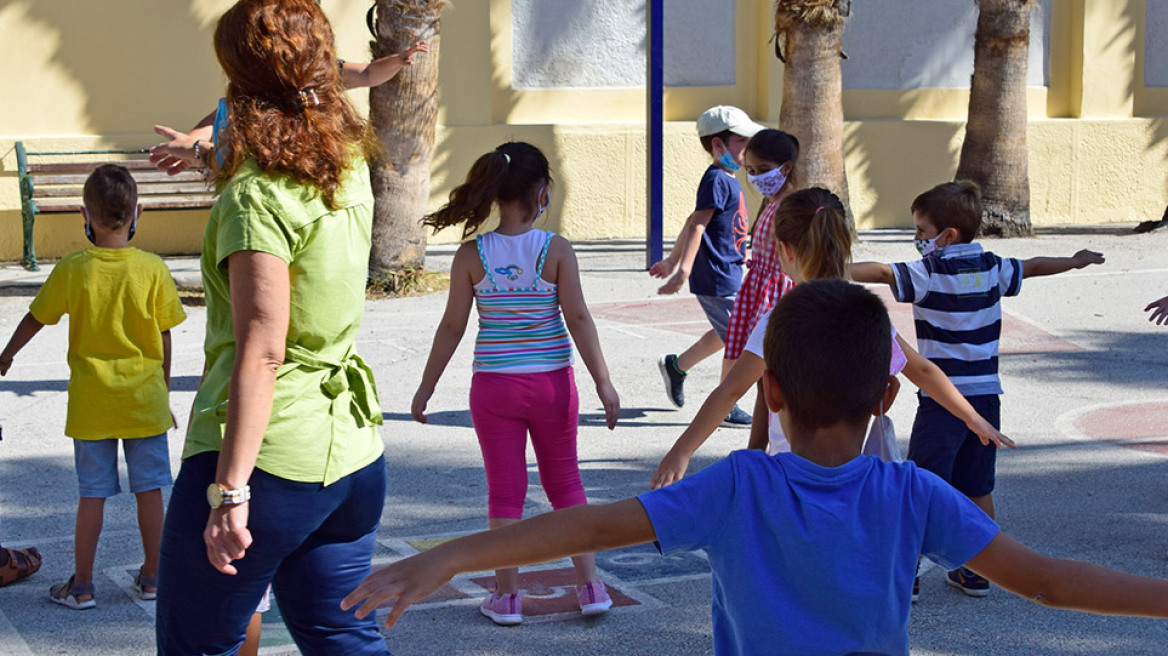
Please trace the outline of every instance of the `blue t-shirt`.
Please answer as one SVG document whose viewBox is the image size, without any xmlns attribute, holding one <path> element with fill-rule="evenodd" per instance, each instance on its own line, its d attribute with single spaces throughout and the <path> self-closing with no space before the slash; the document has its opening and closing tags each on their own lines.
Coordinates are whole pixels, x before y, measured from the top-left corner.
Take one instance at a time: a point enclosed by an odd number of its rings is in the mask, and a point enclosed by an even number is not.
<svg viewBox="0 0 1168 656">
<path fill-rule="evenodd" d="M 727 297 L 735 294 L 742 284 L 745 247 L 748 236 L 748 216 L 742 189 L 737 179 L 718 166 L 712 164 L 705 172 L 698 188 L 695 210 L 714 209 L 714 215 L 706 226 L 702 238 L 702 244 L 695 259 L 689 278 L 689 291 L 696 295 Z"/>
<path fill-rule="evenodd" d="M 917 557 L 922 554 L 949 568 L 957 568 L 982 551 L 998 532 L 997 524 L 969 500 L 933 474 L 908 463 L 890 463 L 864 455 L 836 468 L 821 467 L 789 452 L 770 457 L 760 451 L 739 451 L 676 484 L 639 495 L 656 532 L 658 549 L 665 554 L 704 548 L 713 573 L 713 625 L 715 654 L 837 654 L 852 653 L 908 654 L 908 617 Z"/>
</svg>

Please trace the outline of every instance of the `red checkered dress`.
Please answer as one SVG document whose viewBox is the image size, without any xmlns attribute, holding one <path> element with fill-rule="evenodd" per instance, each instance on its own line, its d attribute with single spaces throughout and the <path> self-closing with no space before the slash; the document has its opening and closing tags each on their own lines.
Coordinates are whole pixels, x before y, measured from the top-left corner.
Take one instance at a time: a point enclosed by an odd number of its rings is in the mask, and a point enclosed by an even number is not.
<svg viewBox="0 0 1168 656">
<path fill-rule="evenodd" d="M 741 354 L 750 335 L 762 314 L 774 306 L 778 299 L 794 286 L 794 282 L 782 271 L 776 242 L 773 235 L 773 219 L 779 203 L 773 201 L 764 210 L 756 222 L 752 233 L 751 256 L 747 262 L 748 272 L 735 300 L 727 331 L 724 353 L 725 359 L 737 359 Z"/>
</svg>

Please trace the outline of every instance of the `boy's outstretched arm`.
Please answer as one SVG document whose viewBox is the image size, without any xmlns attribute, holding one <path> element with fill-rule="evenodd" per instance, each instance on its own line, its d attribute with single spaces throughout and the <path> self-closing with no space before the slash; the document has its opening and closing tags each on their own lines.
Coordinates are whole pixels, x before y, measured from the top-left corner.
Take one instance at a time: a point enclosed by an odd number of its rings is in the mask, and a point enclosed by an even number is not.
<svg viewBox="0 0 1168 656">
<path fill-rule="evenodd" d="M 1023 278 L 1056 274 L 1075 269 L 1080 269 L 1093 264 L 1103 264 L 1105 260 L 1104 256 L 1100 253 L 1084 249 L 1069 257 L 1039 257 L 1022 260 L 1023 270 Z"/>
<path fill-rule="evenodd" d="M 1131 575 L 1078 561 L 1052 558 L 1037 553 L 1003 533 L 999 533 L 981 552 L 967 563 L 967 567 L 1013 593 L 1045 606 L 1100 614 L 1168 618 L 1168 580 Z"/>
<path fill-rule="evenodd" d="M 891 266 L 887 264 L 875 262 L 861 262 L 849 264 L 849 276 L 853 281 L 861 283 L 875 283 L 892 285 L 895 281 Z"/>
<path fill-rule="evenodd" d="M 396 599 L 384 626 L 391 627 L 408 606 L 423 600 L 460 572 L 477 571 L 521 566 L 574 555 L 654 541 L 657 536 L 640 500 L 630 499 L 603 505 L 581 505 L 538 516 L 501 528 L 474 534 L 444 543 L 425 552 L 376 570 L 341 602 L 341 609 L 348 610 L 361 603 L 355 614 L 363 619 L 379 606 Z"/>
<path fill-rule="evenodd" d="M 44 324 L 35 319 L 31 313 L 27 313 L 15 330 L 4 350 L 0 354 L 0 375 L 5 375 L 12 364 L 14 358 L 19 351 L 43 328 Z"/>
</svg>

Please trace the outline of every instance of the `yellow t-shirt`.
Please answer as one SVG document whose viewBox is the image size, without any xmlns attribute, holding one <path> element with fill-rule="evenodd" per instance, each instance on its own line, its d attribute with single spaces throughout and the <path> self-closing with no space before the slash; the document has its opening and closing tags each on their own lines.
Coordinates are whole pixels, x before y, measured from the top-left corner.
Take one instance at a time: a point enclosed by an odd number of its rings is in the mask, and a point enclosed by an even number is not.
<svg viewBox="0 0 1168 656">
<path fill-rule="evenodd" d="M 67 255 L 54 268 L 29 308 L 32 316 L 42 324 L 55 325 L 64 314 L 70 314 L 68 360 L 70 368 L 66 436 L 86 440 L 151 437 L 167 431 L 172 424 L 163 369 L 162 332 L 170 330 L 186 318 L 169 270 L 158 256 L 133 248 L 112 249 L 92 247 Z"/>
</svg>

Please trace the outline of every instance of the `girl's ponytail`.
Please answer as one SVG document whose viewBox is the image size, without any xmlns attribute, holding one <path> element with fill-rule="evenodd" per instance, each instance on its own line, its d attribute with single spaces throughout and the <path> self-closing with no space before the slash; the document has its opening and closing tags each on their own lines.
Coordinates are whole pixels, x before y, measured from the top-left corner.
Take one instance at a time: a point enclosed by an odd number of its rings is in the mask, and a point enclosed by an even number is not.
<svg viewBox="0 0 1168 656">
<path fill-rule="evenodd" d="M 836 196 L 826 189 L 816 187 L 795 192 L 783 201 L 776 213 L 775 222 L 775 236 L 778 241 L 790 245 L 793 249 L 802 269 L 801 273 L 803 280 L 831 278 L 844 278 L 850 257 L 853 233 L 847 221 L 842 204 Z"/>
<path fill-rule="evenodd" d="M 464 223 L 462 235 L 463 240 L 475 233 L 489 219 L 494 202 L 532 201 L 533 192 L 540 186 L 551 183 L 547 159 L 536 147 L 522 142 L 509 142 L 479 157 L 472 166 L 465 181 L 450 192 L 447 204 L 422 218 L 422 223 L 438 231 L 444 228 Z"/>
</svg>

